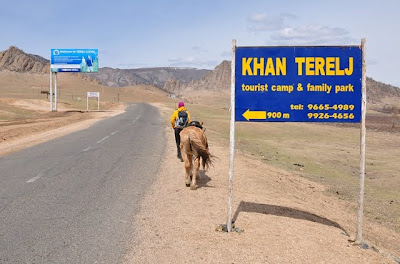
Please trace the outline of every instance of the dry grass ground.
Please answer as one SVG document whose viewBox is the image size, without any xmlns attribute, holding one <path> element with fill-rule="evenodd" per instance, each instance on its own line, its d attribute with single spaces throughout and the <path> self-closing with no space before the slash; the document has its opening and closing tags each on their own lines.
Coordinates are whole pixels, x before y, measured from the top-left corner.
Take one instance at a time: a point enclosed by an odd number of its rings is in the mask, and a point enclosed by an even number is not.
<svg viewBox="0 0 400 264">
<path fill-rule="evenodd" d="M 152 102 L 162 109 L 165 119 L 167 149 L 165 159 L 152 188 L 142 203 L 142 209 L 137 219 L 133 219 L 140 228 L 133 232 L 138 241 L 126 261 L 133 263 L 186 263 L 190 262 L 217 263 L 393 263 L 394 256 L 400 257 L 400 216 L 399 155 L 400 139 L 395 116 L 372 111 L 368 113 L 366 186 L 364 238 L 371 249 L 363 250 L 346 241 L 354 237 L 359 163 L 359 130 L 358 126 L 340 125 L 292 123 L 236 123 L 236 158 L 234 186 L 234 210 L 237 228 L 245 229 L 243 233 L 228 234 L 215 231 L 217 225 L 225 222 L 227 213 L 227 181 L 229 161 L 229 95 L 213 94 L 193 95 L 187 106 L 194 119 L 204 122 L 212 153 L 218 157 L 210 171 L 204 172 L 197 191 L 191 191 L 184 186 L 184 167 L 176 157 L 172 130 L 169 126 L 169 118 L 177 102 L 168 98 L 154 87 L 138 86 L 117 89 L 101 86 L 74 76 L 59 75 L 59 113 L 49 113 L 49 104 L 41 90 L 48 90 L 48 76 L 0 72 L 0 149 L 4 150 L 9 143 L 14 151 L 47 140 L 50 134 L 55 137 L 84 127 L 121 110 L 120 102 Z M 103 112 L 86 112 L 86 103 L 83 99 L 87 91 L 100 91 Z"/>
<path fill-rule="evenodd" d="M 76 75 L 58 74 L 58 95 L 57 112 L 50 112 L 49 96 L 41 91 L 49 92 L 49 76 L 47 75 L 0 71 L 0 155 L 7 154 L 65 134 L 78 129 L 82 129 L 92 124 L 96 121 L 121 112 L 125 107 L 124 102 L 141 102 L 146 101 L 151 102 L 156 101 L 161 102 L 167 100 L 167 96 L 156 88 L 149 86 L 136 86 L 120 88 L 105 87 L 81 78 Z M 89 112 L 86 111 L 87 107 L 86 94 L 88 92 L 100 92 L 100 111 L 97 111 L 97 101 L 94 97 L 89 99 Z"/>
<path fill-rule="evenodd" d="M 351 125 L 342 125 L 303 123 L 236 123 L 236 147 L 248 155 L 267 164 L 281 168 L 301 176 L 326 185 L 330 194 L 349 201 L 357 200 L 358 186 L 360 147 L 360 131 L 359 124 Z M 378 222 L 387 224 L 400 234 L 400 189 L 398 156 L 400 156 L 400 125 L 393 126 L 393 119 L 399 117 L 388 114 L 383 114 L 372 111 L 368 113 L 367 122 L 366 181 L 365 201 L 366 209 L 366 216 Z M 213 106 L 194 105 L 190 108 L 197 119 L 204 121 L 207 127 L 208 133 L 217 138 L 227 146 L 229 141 L 229 111 L 222 108 Z"/>
<path fill-rule="evenodd" d="M 255 143 L 259 144 L 259 137 L 264 138 L 267 133 L 273 142 L 271 131 L 265 130 L 265 124 L 247 124 L 257 132 L 256 142 L 250 142 L 246 149 L 242 145 L 236 150 L 233 209 L 235 224 L 242 232 L 225 233 L 216 231 L 218 225 L 226 223 L 227 215 L 229 152 L 225 124 L 222 111 L 210 111 L 212 107 L 200 105 L 187 105 L 194 118 L 205 122 L 211 153 L 218 157 L 209 171 L 202 172 L 197 191 L 192 191 L 184 185 L 184 165 L 175 157 L 176 149 L 172 131 L 166 121 L 167 150 L 166 156 L 153 186 L 141 204 L 142 208 L 136 220 L 135 238 L 137 242 L 126 259 L 126 263 L 332 263 L 393 263 L 393 256 L 398 250 L 399 234 L 394 234 L 391 229 L 368 218 L 364 225 L 364 238 L 370 249 L 365 250 L 353 245 L 348 240 L 355 237 L 355 220 L 356 210 L 354 201 L 346 200 L 331 192 L 326 181 L 321 184 L 307 179 L 307 164 L 302 171 L 285 162 L 269 162 L 263 159 L 262 154 L 255 151 Z M 171 105 L 162 105 L 164 116 L 167 121 L 172 110 Z M 300 129 L 305 125 L 298 125 L 287 130 Z M 283 131 L 281 127 L 274 127 L 275 133 Z M 327 143 L 323 143 L 320 148 L 330 147 Z M 291 139 L 287 134 L 280 137 Z M 285 151 L 275 147 L 285 155 Z M 281 164 L 288 164 L 286 168 Z M 312 126 L 310 130 L 317 129 Z"/>
<path fill-rule="evenodd" d="M 167 95 L 156 88 L 151 86 L 142 85 L 120 88 L 114 88 L 106 87 L 82 78 L 77 75 L 65 73 L 58 73 L 57 78 L 58 102 L 68 108 L 79 109 L 86 110 L 86 92 L 100 92 L 100 102 L 114 103 L 123 102 L 133 102 L 145 100 L 149 102 L 157 101 L 158 102 L 167 101 Z M 0 71 L 0 98 L 13 98 L 24 99 L 24 98 L 46 100 L 49 96 L 43 92 L 49 91 L 49 76 L 47 75 L 11 72 L 7 71 Z M 97 102 L 93 97 L 89 102 L 90 109 L 97 109 Z"/>
</svg>

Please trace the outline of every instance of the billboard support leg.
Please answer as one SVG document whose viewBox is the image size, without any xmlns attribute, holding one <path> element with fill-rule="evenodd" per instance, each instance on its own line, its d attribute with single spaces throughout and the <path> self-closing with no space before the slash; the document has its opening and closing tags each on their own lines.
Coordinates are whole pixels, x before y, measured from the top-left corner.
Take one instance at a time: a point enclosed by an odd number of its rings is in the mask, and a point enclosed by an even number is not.
<svg viewBox="0 0 400 264">
<path fill-rule="evenodd" d="M 55 78 L 54 83 L 55 84 L 54 91 L 54 98 L 55 104 L 54 109 L 57 113 L 57 72 L 55 72 L 54 75 Z"/>
<path fill-rule="evenodd" d="M 53 73 L 50 68 L 50 88 L 49 92 L 50 96 L 50 110 L 52 113 L 53 109 Z"/>
</svg>

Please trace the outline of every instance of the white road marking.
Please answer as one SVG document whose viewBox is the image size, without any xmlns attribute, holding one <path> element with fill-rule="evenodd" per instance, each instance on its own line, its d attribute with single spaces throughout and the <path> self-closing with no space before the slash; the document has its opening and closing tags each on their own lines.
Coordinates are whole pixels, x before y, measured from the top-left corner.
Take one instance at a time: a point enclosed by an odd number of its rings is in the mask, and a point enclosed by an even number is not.
<svg viewBox="0 0 400 264">
<path fill-rule="evenodd" d="M 39 174 L 35 177 L 27 181 L 27 183 L 31 183 L 37 180 L 43 176 L 45 174 L 41 173 Z"/>
<path fill-rule="evenodd" d="M 105 137 L 100 140 L 96 142 L 99 143 L 100 143 L 110 137 L 108 136 Z"/>
<path fill-rule="evenodd" d="M 40 178 L 45 174 L 41 173 L 39 174 L 35 177 L 27 181 L 27 183 L 30 183 L 34 182 Z M 100 140 L 96 142 L 99 143 L 100 143 L 110 137 L 110 136 L 107 136 L 103 138 Z M 81 152 L 85 152 L 88 151 L 91 147 L 90 146 L 86 148 Z M 120 131 L 118 130 L 113 132 L 112 131 L 111 136 L 116 134 L 117 133 Z M 140 115 L 132 122 L 134 123 L 140 116 Z"/>
<path fill-rule="evenodd" d="M 135 118 L 136 119 L 131 122 L 134 123 L 138 120 L 137 119 L 141 116 L 141 114 Z"/>
</svg>

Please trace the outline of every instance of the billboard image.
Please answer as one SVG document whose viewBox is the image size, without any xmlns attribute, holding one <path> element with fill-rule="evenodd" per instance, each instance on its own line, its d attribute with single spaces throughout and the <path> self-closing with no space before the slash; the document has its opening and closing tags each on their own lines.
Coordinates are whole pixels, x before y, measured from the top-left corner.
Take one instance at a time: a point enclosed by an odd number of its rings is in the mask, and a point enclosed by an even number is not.
<svg viewBox="0 0 400 264">
<path fill-rule="evenodd" d="M 93 72 L 98 72 L 98 49 L 51 49 L 51 72 L 86 72 L 84 73 Z"/>
</svg>

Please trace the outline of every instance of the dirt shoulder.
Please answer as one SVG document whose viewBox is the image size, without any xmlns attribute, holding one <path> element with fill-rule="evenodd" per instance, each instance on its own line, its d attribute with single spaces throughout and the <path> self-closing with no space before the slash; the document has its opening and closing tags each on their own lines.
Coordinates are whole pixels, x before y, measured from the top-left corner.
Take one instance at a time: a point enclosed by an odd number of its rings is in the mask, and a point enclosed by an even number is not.
<svg viewBox="0 0 400 264">
<path fill-rule="evenodd" d="M 37 118 L 17 120 L 5 122 L 0 122 L 0 156 L 6 155 L 37 144 L 80 130 L 87 128 L 98 121 L 124 112 L 124 106 L 122 106 L 117 109 L 105 111 L 91 111 L 93 112 L 62 110 L 57 112 L 39 113 Z"/>
<path fill-rule="evenodd" d="M 354 208 L 345 201 L 326 195 L 324 186 L 314 183 L 299 176 L 280 170 L 247 157 L 241 153 L 236 153 L 235 162 L 233 209 L 235 225 L 239 232 L 228 233 L 217 231 L 219 224 L 226 224 L 228 208 L 228 187 L 229 149 L 216 140 L 209 138 L 211 153 L 218 157 L 209 171 L 203 172 L 197 190 L 193 191 L 186 187 L 184 181 L 184 166 L 176 157 L 176 149 L 172 130 L 167 124 L 165 128 L 167 146 L 164 160 L 159 171 L 154 184 L 141 204 L 141 209 L 136 219 L 134 235 L 136 242 L 126 259 L 126 263 L 346 263 L 394 263 L 392 255 L 377 242 L 366 241 L 367 250 L 352 244 L 349 240 L 355 237 L 356 221 L 356 212 L 348 208 Z M 393 237 L 389 229 L 367 223 L 363 232 L 378 232 L 382 236 L 377 239 L 389 243 L 397 243 L 399 238 Z"/>
</svg>

